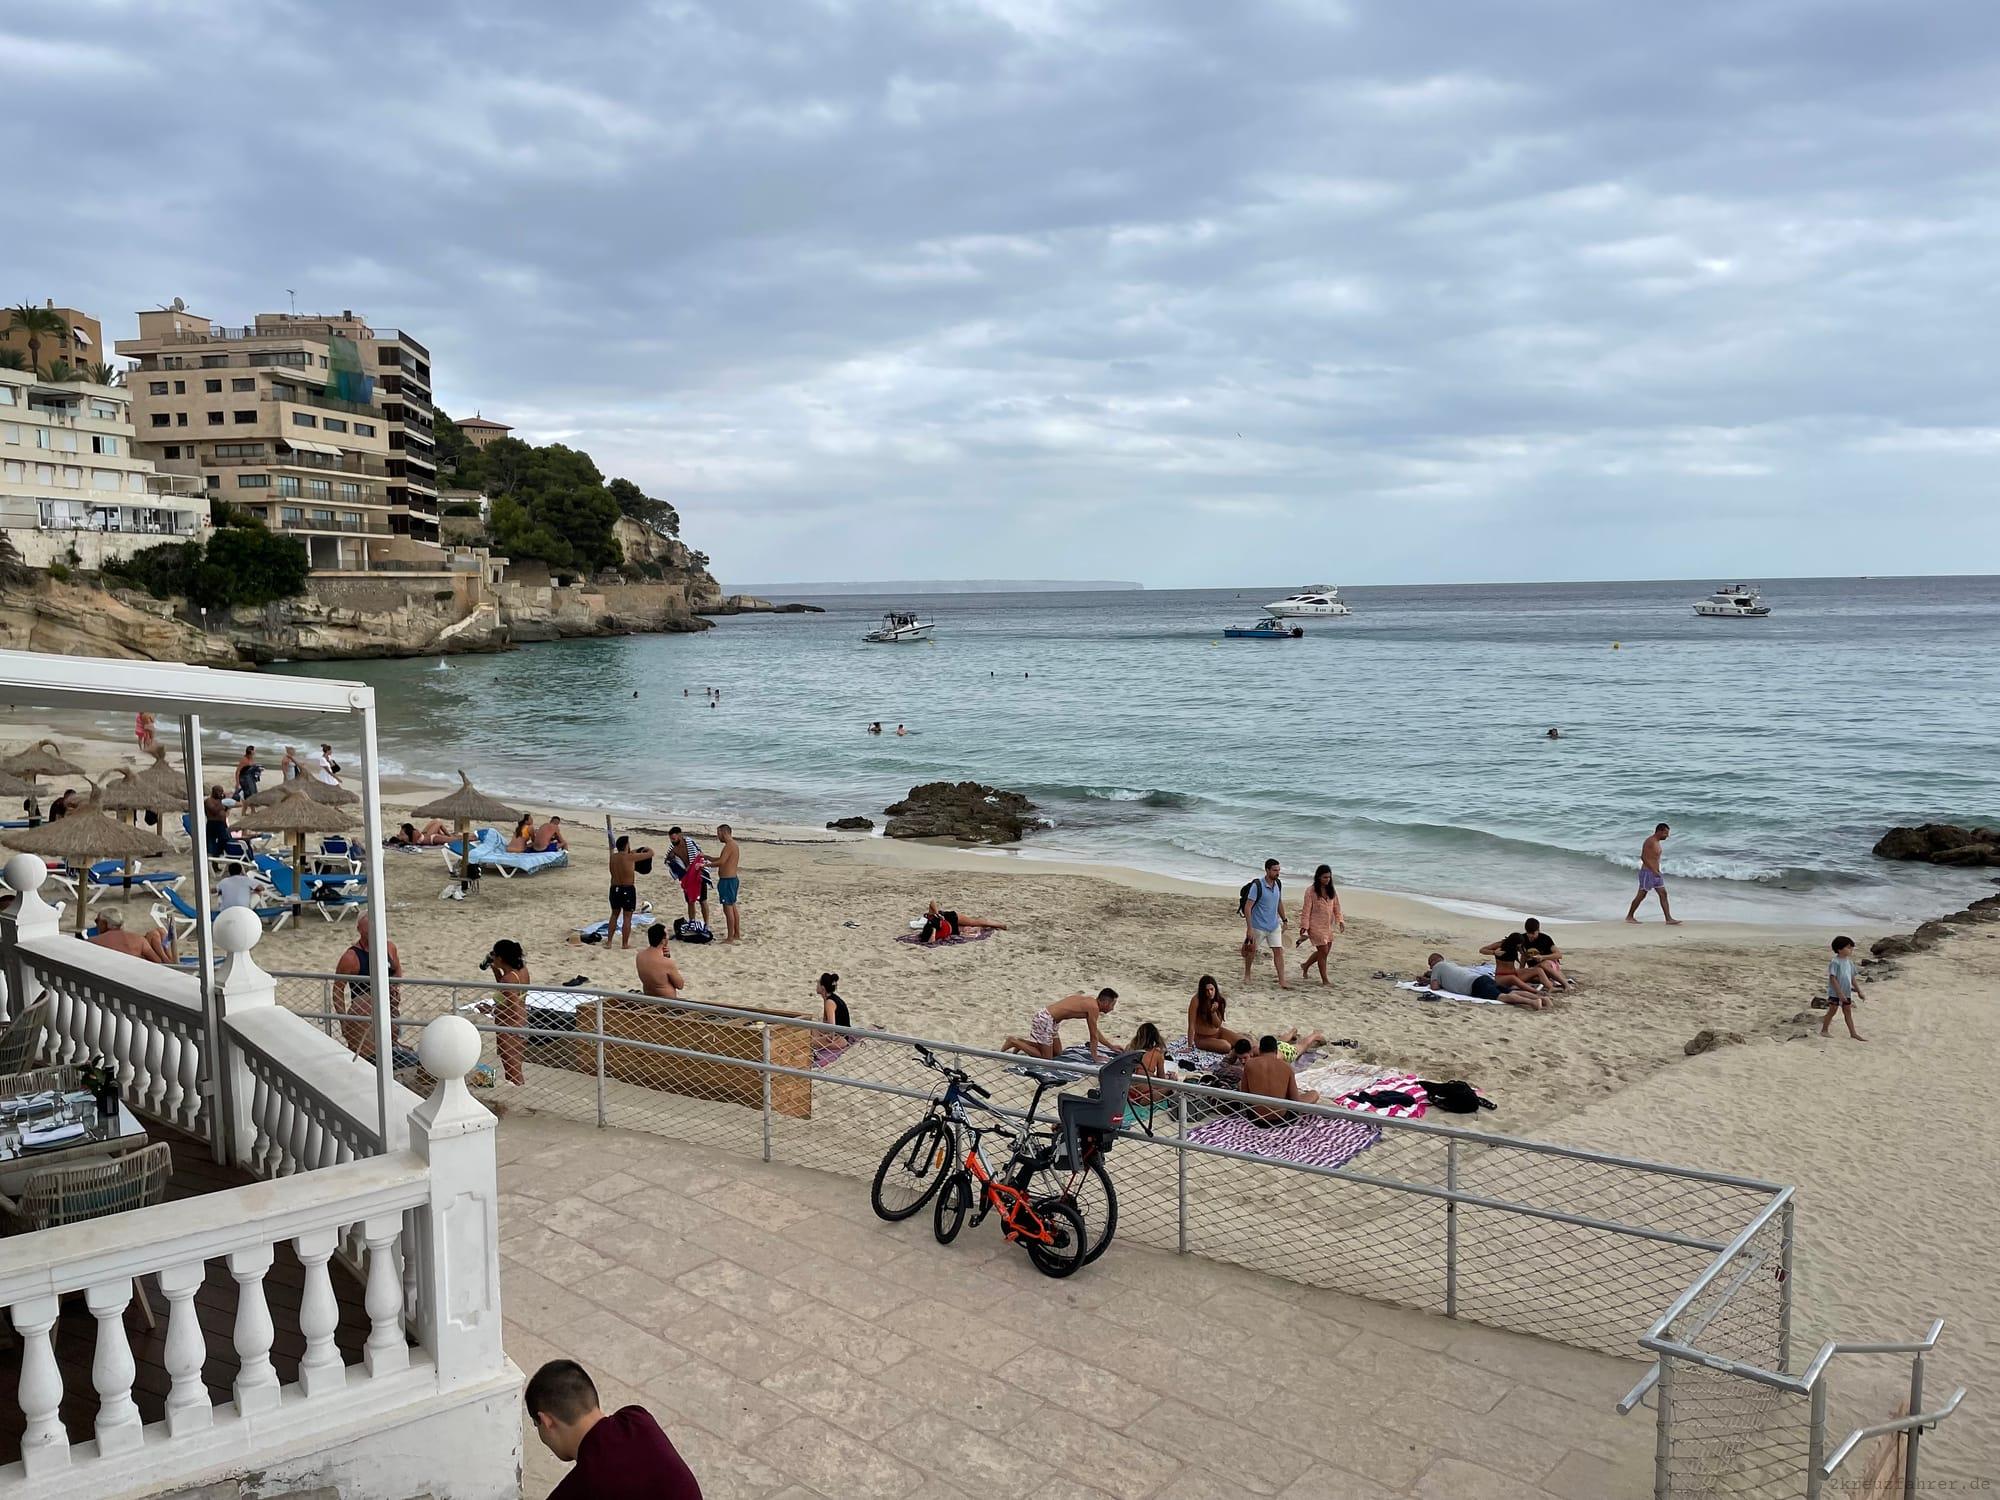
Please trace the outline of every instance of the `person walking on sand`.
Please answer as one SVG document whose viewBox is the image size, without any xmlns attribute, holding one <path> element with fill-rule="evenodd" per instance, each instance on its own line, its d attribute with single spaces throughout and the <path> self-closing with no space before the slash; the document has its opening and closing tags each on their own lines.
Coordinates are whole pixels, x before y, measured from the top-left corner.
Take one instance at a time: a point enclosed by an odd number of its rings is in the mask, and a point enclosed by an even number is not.
<svg viewBox="0 0 2000 1500">
<path fill-rule="evenodd" d="M 1825 1010 L 1820 1035 L 1828 1037 L 1836 1009 L 1840 1012 L 1851 1038 L 1857 1041 L 1867 1041 L 1854 1026 L 1853 1003 L 1865 998 L 1858 985 L 1854 957 L 1855 942 L 1847 936 L 1837 936 L 1832 943 L 1832 958 L 1828 966 Z"/>
<path fill-rule="evenodd" d="M 687 983 L 671 953 L 668 942 L 668 929 L 664 923 L 654 922 L 646 932 L 647 945 L 636 958 L 635 966 L 642 993 L 650 997 L 671 999 L 679 998 Z"/>
<path fill-rule="evenodd" d="M 1257 953 L 1264 948 L 1270 950 L 1280 990 L 1290 988 L 1285 976 L 1283 949 L 1283 930 L 1285 919 L 1280 862 L 1274 858 L 1265 860 L 1263 875 L 1245 885 L 1239 895 L 1239 910 L 1246 920 L 1242 951 L 1245 983 L 1249 982 Z"/>
<path fill-rule="evenodd" d="M 727 823 L 716 826 L 721 847 L 717 859 L 716 891 L 724 914 L 727 944 L 736 942 L 742 937 L 739 910 L 741 845 L 734 839 L 732 826 Z"/>
<path fill-rule="evenodd" d="M 1662 844 L 1670 836 L 1670 826 L 1662 821 L 1643 844 L 1638 889 L 1628 909 L 1625 921 L 1637 923 L 1636 912 L 1649 893 L 1657 892 L 1664 919 L 1668 925 L 1681 925 L 1678 920 L 1672 917 L 1665 883 L 1660 867 Z"/>
<path fill-rule="evenodd" d="M 526 1031 L 529 1019 L 526 987 L 532 982 L 523 950 L 517 941 L 501 938 L 495 942 L 480 967 L 489 971 L 496 986 L 492 1001 L 494 1019 L 496 1024 L 495 1043 L 506 1082 L 516 1086 L 525 1085 Z"/>
<path fill-rule="evenodd" d="M 651 859 L 654 853 L 649 846 L 633 851 L 628 834 L 616 838 L 609 860 L 609 902 L 611 914 L 605 937 L 606 946 L 623 925 L 621 947 L 629 950 L 632 924 L 637 906 L 637 865 L 641 859 Z"/>
<path fill-rule="evenodd" d="M 1327 960 L 1336 931 L 1344 932 L 1344 917 L 1330 867 L 1322 863 L 1316 870 L 1313 882 L 1304 899 L 1300 915 L 1301 933 L 1313 946 L 1313 951 L 1301 966 L 1302 980 L 1317 964 L 1323 986 L 1328 986 Z"/>
<path fill-rule="evenodd" d="M 1075 993 L 1035 1013 L 1031 1020 L 1028 1038 L 1008 1036 L 1000 1050 L 1051 1060 L 1061 1054 L 1060 1025 L 1066 1021 L 1083 1020 L 1088 1027 L 1090 1060 L 1096 1063 L 1100 1046 L 1110 1053 L 1118 1049 L 1100 1033 L 1100 1019 L 1114 1009 L 1118 999 L 1117 992 L 1107 986 L 1094 996 L 1083 992 Z"/>
</svg>

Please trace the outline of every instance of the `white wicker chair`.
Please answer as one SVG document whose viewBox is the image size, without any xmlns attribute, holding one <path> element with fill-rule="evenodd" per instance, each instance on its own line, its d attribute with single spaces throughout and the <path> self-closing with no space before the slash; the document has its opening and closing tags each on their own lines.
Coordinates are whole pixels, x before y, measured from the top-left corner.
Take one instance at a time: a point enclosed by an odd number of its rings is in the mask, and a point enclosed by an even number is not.
<svg viewBox="0 0 2000 1500">
<path fill-rule="evenodd" d="M 32 1069 L 40 1059 L 49 1008 L 46 1000 L 42 1000 L 24 1010 L 12 1019 L 0 1033 L 0 1077 Z"/>
<path fill-rule="evenodd" d="M 162 1203 L 172 1170 L 171 1145 L 161 1142 L 116 1158 L 52 1167 L 30 1176 L 17 1200 L 0 1193 L 0 1225 L 9 1234 L 35 1231 L 85 1221 Z M 149 1329 L 157 1323 L 142 1281 L 135 1280 L 134 1288 Z"/>
</svg>

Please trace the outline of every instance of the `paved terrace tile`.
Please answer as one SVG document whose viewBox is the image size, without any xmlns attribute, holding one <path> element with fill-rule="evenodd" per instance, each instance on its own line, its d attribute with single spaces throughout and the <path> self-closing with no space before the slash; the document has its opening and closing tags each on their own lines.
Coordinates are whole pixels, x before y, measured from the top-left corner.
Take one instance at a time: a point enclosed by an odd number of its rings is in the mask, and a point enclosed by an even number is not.
<svg viewBox="0 0 2000 1500">
<path fill-rule="evenodd" d="M 873 1219 L 864 1182 L 520 1111 L 502 1123 L 501 1251 L 507 1351 L 524 1370 L 566 1355 L 592 1371 L 608 1409 L 637 1401 L 661 1421 L 713 1500 L 1357 1500 L 1409 1497 L 1614 1500 L 1650 1494 L 1653 1428 L 1644 1413 L 1620 1419 L 1612 1407 L 1640 1373 L 1638 1364 L 1301 1286 L 1214 1262 L 1123 1244 L 1067 1281 L 1044 1279 L 987 1224 L 947 1249 L 932 1241 L 927 1216 L 896 1226 Z M 565 1472 L 526 1431 L 526 1500 L 544 1498 Z"/>
</svg>

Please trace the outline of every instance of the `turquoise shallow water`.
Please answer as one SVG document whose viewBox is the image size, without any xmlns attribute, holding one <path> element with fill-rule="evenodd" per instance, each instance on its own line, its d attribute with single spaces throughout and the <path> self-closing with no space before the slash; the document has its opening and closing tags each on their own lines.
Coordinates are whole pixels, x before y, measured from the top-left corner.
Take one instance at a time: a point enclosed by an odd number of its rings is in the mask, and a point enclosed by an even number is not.
<svg viewBox="0 0 2000 1500">
<path fill-rule="evenodd" d="M 281 668 L 372 682 L 380 691 L 385 761 L 432 775 L 462 764 L 489 788 L 531 801 L 656 806 L 768 825 L 873 815 L 917 781 L 968 776 L 1030 793 L 1056 822 L 1032 849 L 1232 883 L 1269 852 L 1300 873 L 1328 861 L 1342 882 L 1584 918 L 1622 914 L 1646 831 L 1666 819 L 1677 915 L 1745 920 L 1904 920 L 1935 914 L 1992 887 L 1986 875 L 1887 865 L 1867 851 L 1887 823 L 1931 819 L 2000 822 L 2000 579 L 1789 580 L 1764 589 L 1777 613 L 1764 622 L 1697 620 L 1690 607 L 1714 582 L 1349 589 L 1353 618 L 1311 623 L 1302 642 L 1222 642 L 1221 624 L 1249 620 L 1296 583 L 1240 590 L 826 599 L 827 615 L 730 618 L 702 636 L 649 636 L 537 646 L 502 656 Z M 940 623 L 935 644 L 893 649 L 858 641 L 890 603 L 911 604 Z"/>
</svg>

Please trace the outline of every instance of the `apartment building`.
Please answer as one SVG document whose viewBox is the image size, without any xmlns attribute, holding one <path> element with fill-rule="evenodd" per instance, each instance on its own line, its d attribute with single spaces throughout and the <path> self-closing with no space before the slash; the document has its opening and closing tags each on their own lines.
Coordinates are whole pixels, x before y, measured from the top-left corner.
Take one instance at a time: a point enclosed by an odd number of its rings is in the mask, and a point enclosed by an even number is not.
<svg viewBox="0 0 2000 1500">
<path fill-rule="evenodd" d="M 197 477 L 209 496 L 256 513 L 271 527 L 304 541 L 315 574 L 447 571 L 438 535 L 427 350 L 397 329 L 378 333 L 355 315 L 260 314 L 252 325 L 227 328 L 188 312 L 178 302 L 171 308 L 139 313 L 139 337 L 117 340 L 117 351 L 137 362 L 127 376 L 141 450 L 164 471 Z"/>
<path fill-rule="evenodd" d="M 62 325 L 61 331 L 34 335 L 40 349 L 31 352 L 29 335 L 26 330 L 12 326 L 6 308 L 0 308 L 0 349 L 15 349 L 25 356 L 36 354 L 43 369 L 64 362 L 80 370 L 90 364 L 109 360 L 99 320 L 78 309 L 57 306 L 47 299 L 44 310 L 54 313 Z"/>
<path fill-rule="evenodd" d="M 88 568 L 161 542 L 198 539 L 208 527 L 208 504 L 198 480 L 160 473 L 138 453 L 127 389 L 79 382 L 49 383 L 26 371 L 0 369 L 0 527 L 24 561 L 40 567 L 73 562 Z"/>
</svg>

